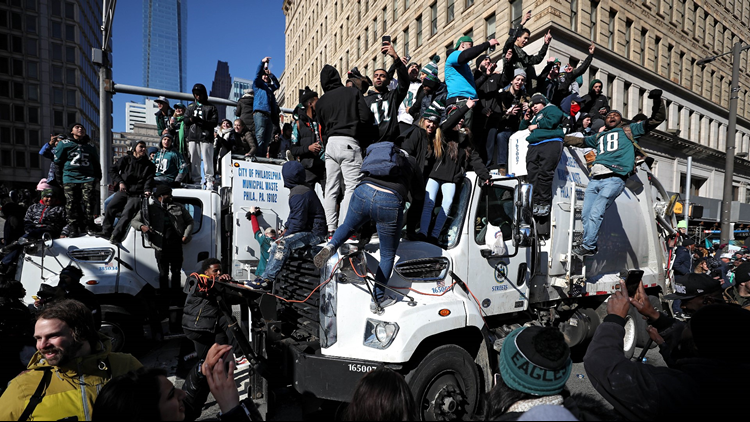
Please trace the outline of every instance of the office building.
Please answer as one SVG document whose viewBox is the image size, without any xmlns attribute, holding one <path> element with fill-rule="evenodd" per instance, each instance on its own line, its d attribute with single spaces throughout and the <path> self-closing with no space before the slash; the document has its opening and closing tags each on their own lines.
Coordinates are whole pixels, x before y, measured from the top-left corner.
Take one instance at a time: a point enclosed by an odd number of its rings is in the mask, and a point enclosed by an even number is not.
<svg viewBox="0 0 750 422">
<path fill-rule="evenodd" d="M 286 16 L 286 94 L 290 103 L 298 89 L 307 85 L 320 92 L 319 73 L 325 63 L 333 65 L 342 73 L 356 66 L 370 77 L 376 68 L 389 66 L 391 61 L 380 53 L 381 36 L 390 35 L 400 55 L 410 54 L 413 61 L 424 64 L 435 54 L 441 56 L 439 77 L 443 78 L 446 54 L 460 36 L 469 35 L 478 43 L 493 35 L 503 44 L 513 26 L 521 20 L 523 12 L 531 9 L 533 16 L 526 26 L 531 32 L 531 39 L 525 50 L 532 54 L 541 48 L 543 35 L 551 29 L 553 37 L 547 56 L 576 65 L 586 57 L 589 44 L 594 42 L 597 48 L 593 62 L 583 79 L 582 95 L 594 78 L 602 80 L 612 108 L 620 110 L 627 119 L 640 112 L 650 113 L 652 103 L 646 96 L 651 89 L 663 89 L 668 108 L 668 119 L 655 131 L 641 140 L 641 144 L 655 160 L 653 171 L 668 191 L 685 193 L 686 187 L 686 159 L 693 156 L 691 195 L 694 201 L 704 205 L 703 224 L 710 225 L 719 220 L 720 199 L 722 195 L 731 79 L 731 55 L 725 56 L 703 67 L 695 65 L 699 59 L 730 51 L 736 41 L 750 42 L 750 2 L 706 0 L 574 0 L 563 2 L 447 0 L 313 0 L 304 2 L 285 0 L 282 7 Z M 736 143 L 736 158 L 733 187 L 737 212 L 733 212 L 732 221 L 750 223 L 750 126 L 748 50 L 742 56 Z M 503 52 L 499 49 L 489 54 L 498 61 Z"/>
<path fill-rule="evenodd" d="M 76 122 L 83 124 L 93 143 L 98 144 L 99 134 L 99 93 L 98 68 L 91 62 L 91 48 L 101 46 L 102 35 L 101 30 L 102 2 L 95 0 L 5 0 L 0 2 L 0 181 L 6 186 L 35 186 L 39 179 L 47 175 L 49 161 L 38 156 L 39 147 L 49 140 L 51 134 L 69 133 L 69 126 Z"/>
<path fill-rule="evenodd" d="M 217 66 L 209 95 L 212 97 L 221 98 L 228 98 L 232 87 L 232 79 L 229 70 L 228 62 L 218 61 Z M 219 122 L 227 118 L 226 110 L 226 106 L 218 105 L 217 109 L 219 113 Z"/>
<path fill-rule="evenodd" d="M 187 32 L 187 0 L 143 0 L 143 20 L 142 24 L 143 34 L 143 86 L 151 88 L 171 91 L 186 92 L 187 58 L 186 50 L 188 45 Z"/>
<path fill-rule="evenodd" d="M 152 125 L 156 126 L 156 119 L 155 115 L 158 111 L 158 105 L 152 100 L 146 98 L 145 104 L 139 103 L 133 101 L 126 103 L 126 131 L 131 133 L 134 129 L 134 125 L 137 123 Z"/>
<path fill-rule="evenodd" d="M 230 100 L 237 102 L 244 94 L 244 91 L 252 87 L 252 80 L 235 77 L 233 80 L 229 94 L 227 98 Z M 228 106 L 226 108 L 226 115 L 230 120 L 234 120 L 235 116 L 235 111 L 236 107 Z"/>
</svg>

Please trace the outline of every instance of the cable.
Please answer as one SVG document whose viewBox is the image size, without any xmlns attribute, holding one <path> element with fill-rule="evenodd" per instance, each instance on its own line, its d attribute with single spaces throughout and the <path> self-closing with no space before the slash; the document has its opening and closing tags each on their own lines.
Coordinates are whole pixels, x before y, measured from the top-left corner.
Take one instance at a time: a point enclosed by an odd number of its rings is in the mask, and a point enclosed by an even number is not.
<svg viewBox="0 0 750 422">
<path fill-rule="evenodd" d="M 414 289 L 410 287 L 395 287 L 387 286 L 390 288 L 396 290 L 408 290 L 421 295 L 428 296 L 432 296 L 439 297 L 445 295 L 449 291 L 457 284 L 455 282 L 449 286 L 446 290 L 439 294 L 435 294 L 422 292 Z M 356 269 L 351 258 L 349 258 L 350 263 L 355 274 L 361 278 L 367 278 L 367 276 L 359 274 Z M 372 276 L 374 281 L 374 274 L 368 271 L 368 274 Z"/>
<path fill-rule="evenodd" d="M 311 291 L 309 295 L 303 300 L 290 300 L 267 292 L 263 292 L 263 294 L 271 296 L 288 303 L 304 303 L 309 300 L 314 293 L 319 289 L 330 282 L 335 274 L 337 268 L 342 261 L 347 257 L 342 257 L 334 266 L 331 271 L 331 273 L 327 280 L 321 283 Z"/>
</svg>

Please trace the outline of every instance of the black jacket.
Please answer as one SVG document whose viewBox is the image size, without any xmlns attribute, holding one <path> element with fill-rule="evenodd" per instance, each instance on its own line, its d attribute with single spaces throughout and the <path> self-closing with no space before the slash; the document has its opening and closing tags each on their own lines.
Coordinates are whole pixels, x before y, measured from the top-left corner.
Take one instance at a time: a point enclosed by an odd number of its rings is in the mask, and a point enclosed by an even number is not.
<svg viewBox="0 0 750 422">
<path fill-rule="evenodd" d="M 593 91 L 588 91 L 590 92 L 581 98 L 583 102 L 581 106 L 581 112 L 585 112 L 592 116 L 593 120 L 602 118 L 598 110 L 603 107 L 609 107 L 608 97 L 603 94 L 596 95 Z M 592 81 L 592 86 L 594 81 Z"/>
<path fill-rule="evenodd" d="M 321 96 L 316 105 L 316 111 L 319 123 L 323 126 L 323 138 L 326 145 L 330 136 L 343 136 L 352 137 L 357 140 L 363 139 L 363 131 L 369 129 L 373 121 L 373 116 L 367 105 L 361 92 L 355 88 L 346 88 L 342 83 L 338 71 L 330 65 L 325 65 L 321 72 L 321 85 L 325 93 Z"/>
<path fill-rule="evenodd" d="M 202 292 L 196 287 L 193 293 L 189 293 L 190 286 L 195 286 L 198 282 L 198 277 L 195 273 L 190 275 L 186 281 L 184 289 L 188 293 L 183 311 L 182 324 L 182 329 L 193 332 L 203 332 L 216 333 L 218 328 L 218 320 L 222 315 L 219 307 L 215 299 L 211 297 L 210 293 Z"/>
<path fill-rule="evenodd" d="M 540 81 L 538 86 L 540 91 L 549 99 L 552 104 L 561 104 L 562 100 L 570 94 L 570 87 L 575 80 L 586 72 L 591 63 L 593 58 L 593 54 L 589 54 L 579 66 L 572 71 L 561 73 L 554 83 L 548 82 L 547 78 L 550 70 L 554 63 L 548 63 L 540 74 L 538 80 Z"/>
<path fill-rule="evenodd" d="M 154 187 L 154 179 L 156 168 L 147 155 L 145 155 L 138 159 L 131 155 L 127 155 L 120 158 L 110 170 L 110 175 L 112 182 L 116 186 L 122 183 L 126 184 L 128 195 L 138 195 L 142 194 L 146 191 L 152 191 Z"/>
<path fill-rule="evenodd" d="M 197 102 L 190 103 L 187 108 L 185 123 L 188 142 L 200 142 L 213 143 L 214 139 L 213 132 L 219 121 L 217 107 L 207 101 L 199 106 Z"/>
<path fill-rule="evenodd" d="M 327 229 L 324 209 L 316 194 L 310 187 L 305 184 L 305 173 L 304 168 L 301 163 L 295 161 L 291 161 L 284 164 L 282 168 L 282 173 L 284 181 L 284 186 L 290 190 L 289 201 L 289 215 L 286 224 L 286 235 L 304 232 L 311 232 L 316 235 L 323 236 L 327 233 Z"/>
<path fill-rule="evenodd" d="M 373 125 L 377 126 L 377 130 L 371 130 L 371 137 L 370 141 L 373 143 L 385 141 L 395 142 L 400 133 L 398 118 L 398 109 L 408 93 L 410 82 L 407 70 L 402 61 L 398 58 L 393 64 L 388 72 L 390 74 L 395 73 L 398 80 L 398 84 L 396 89 L 381 93 L 376 91 L 364 98 L 367 105 L 374 117 Z"/>
<path fill-rule="evenodd" d="M 692 420 L 703 417 L 728 417 L 745 413 L 744 388 L 750 373 L 750 365 L 746 363 L 730 363 L 714 359 L 700 358 L 683 359 L 678 362 L 680 370 L 649 365 L 627 359 L 622 352 L 625 320 L 617 315 L 609 315 L 597 329 L 584 358 L 584 367 L 594 388 L 619 412 L 629 420 Z"/>
<path fill-rule="evenodd" d="M 442 156 L 439 158 L 435 157 L 435 165 L 430 173 L 429 178 L 435 179 L 436 181 L 448 183 L 457 183 L 462 180 L 469 166 L 475 171 L 481 180 L 490 180 L 490 175 L 477 152 L 473 149 L 469 138 L 465 132 L 458 132 L 453 129 L 468 111 L 468 107 L 464 104 L 444 122 L 439 126 L 443 134 Z M 452 143 L 457 143 L 458 152 L 456 161 L 450 157 L 449 149 Z"/>
<path fill-rule="evenodd" d="M 162 133 L 165 129 L 170 128 L 170 118 L 174 115 L 174 110 L 168 107 L 166 110 L 166 114 L 161 110 L 157 111 L 155 114 L 158 135 L 161 139 Z"/>
<path fill-rule="evenodd" d="M 255 133 L 255 127 L 253 114 L 253 110 L 254 96 L 252 95 L 245 94 L 238 100 L 237 105 L 235 109 L 235 116 L 242 120 L 245 125 L 251 132 Z"/>
<path fill-rule="evenodd" d="M 325 163 L 321 156 L 323 150 L 319 153 L 310 152 L 309 147 L 317 142 L 323 145 L 322 128 L 318 122 L 308 117 L 304 109 L 296 108 L 294 113 L 299 119 L 295 122 L 296 128 L 296 138 L 292 140 L 290 149 L 292 154 L 299 159 L 305 169 L 306 175 L 306 183 L 320 180 L 324 177 L 325 171 Z"/>
<path fill-rule="evenodd" d="M 442 82 L 438 84 L 438 88 L 428 94 L 424 88 L 424 83 L 418 90 L 413 103 L 412 107 L 410 107 L 409 112 L 414 119 L 414 125 L 419 125 L 419 120 L 432 103 L 434 101 L 439 101 L 443 104 L 445 104 L 447 96 L 447 86 Z"/>
</svg>

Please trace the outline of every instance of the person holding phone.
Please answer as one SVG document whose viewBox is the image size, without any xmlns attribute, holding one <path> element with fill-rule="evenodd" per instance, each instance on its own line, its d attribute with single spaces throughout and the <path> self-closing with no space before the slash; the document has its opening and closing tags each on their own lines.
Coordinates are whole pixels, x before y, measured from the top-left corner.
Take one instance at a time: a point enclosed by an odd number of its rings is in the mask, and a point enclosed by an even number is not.
<svg viewBox="0 0 750 422">
<path fill-rule="evenodd" d="M 304 90 L 300 90 L 299 99 L 299 104 L 293 113 L 294 122 L 292 126 L 291 147 L 291 155 L 299 160 L 305 168 L 305 183 L 312 189 L 317 182 L 324 190 L 325 174 L 325 149 L 323 143 L 323 137 L 322 126 L 317 122 L 316 107 L 318 100 L 318 93 L 306 86 Z"/>
<path fill-rule="evenodd" d="M 399 108 L 409 92 L 410 86 L 409 76 L 406 67 L 400 59 L 393 46 L 390 42 L 390 36 L 384 36 L 381 51 L 393 58 L 393 63 L 389 70 L 381 69 L 375 70 L 373 76 L 373 87 L 376 92 L 365 97 L 365 101 L 374 117 L 374 125 L 377 126 L 377 131 L 371 131 L 374 135 L 372 143 L 387 141 L 395 142 L 400 133 L 398 117 L 399 113 Z M 387 89 L 395 72 L 398 82 L 397 88 L 393 90 Z"/>
<path fill-rule="evenodd" d="M 481 101 L 483 108 L 482 116 L 486 118 L 487 133 L 486 138 L 486 166 L 498 168 L 500 175 L 505 175 L 507 171 L 508 157 L 508 143 L 511 136 L 518 130 L 521 119 L 524 115 L 524 105 L 529 103 L 530 99 L 524 90 L 526 74 L 522 69 L 515 69 L 513 78 L 508 88 L 496 94 L 492 97 Z M 485 85 L 493 84 L 491 78 Z M 499 75 L 494 75 L 494 79 L 499 79 Z"/>
<path fill-rule="evenodd" d="M 257 146 L 256 155 L 260 157 L 266 157 L 267 150 L 272 140 L 275 123 L 273 117 L 279 115 L 279 109 L 274 92 L 281 88 L 278 81 L 268 67 L 271 57 L 264 57 L 258 67 L 252 88 L 254 93 L 253 108 L 253 116 L 255 128 L 255 135 Z"/>
</svg>

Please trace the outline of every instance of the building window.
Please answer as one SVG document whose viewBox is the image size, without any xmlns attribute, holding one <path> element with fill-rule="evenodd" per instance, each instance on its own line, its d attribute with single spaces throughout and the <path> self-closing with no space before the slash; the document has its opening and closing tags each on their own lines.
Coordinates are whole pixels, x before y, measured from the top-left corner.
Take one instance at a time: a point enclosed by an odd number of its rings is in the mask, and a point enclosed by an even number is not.
<svg viewBox="0 0 750 422">
<path fill-rule="evenodd" d="M 386 34 L 387 32 L 387 17 L 388 13 L 387 12 L 387 7 L 382 10 L 382 22 L 383 34 Z"/>
<path fill-rule="evenodd" d="M 52 81 L 56 83 L 63 83 L 63 68 L 60 66 L 56 65 L 52 65 Z"/>
<path fill-rule="evenodd" d="M 364 39 L 364 48 L 366 51 L 369 47 L 369 29 L 367 28 L 365 28 Z"/>
<path fill-rule="evenodd" d="M 52 89 L 53 93 L 53 104 L 60 105 L 64 104 L 63 103 L 63 90 L 59 88 L 54 88 Z"/>
<path fill-rule="evenodd" d="M 29 157 L 29 164 L 30 168 L 37 169 L 41 168 L 40 167 L 39 156 L 38 154 L 30 154 Z"/>
<path fill-rule="evenodd" d="M 361 39 L 359 36 L 357 39 L 357 52 L 356 57 L 358 60 L 361 54 Z"/>
<path fill-rule="evenodd" d="M 656 38 L 655 36 L 655 46 L 654 50 L 655 50 L 654 54 L 655 66 L 654 70 L 658 75 L 660 72 L 660 67 L 661 63 L 660 58 L 660 48 L 661 38 L 657 36 Z"/>
<path fill-rule="evenodd" d="M 615 46 L 616 26 L 617 12 L 613 10 L 610 10 L 609 15 L 609 23 L 608 32 L 609 30 L 608 39 L 608 48 L 613 51 Z"/>
<path fill-rule="evenodd" d="M 511 27 L 515 27 L 519 25 L 523 15 L 523 0 L 510 0 L 511 22 Z"/>
<path fill-rule="evenodd" d="M 27 108 L 28 114 L 28 122 L 38 124 L 39 122 L 39 109 L 36 107 L 29 107 Z"/>
<path fill-rule="evenodd" d="M 436 34 L 438 29 L 438 18 L 437 7 L 437 3 L 433 3 L 430 7 L 431 11 L 431 36 Z"/>
<path fill-rule="evenodd" d="M 672 45 L 668 45 L 667 54 L 667 79 L 672 80 L 674 66 L 673 65 L 673 52 L 674 46 Z"/>
<path fill-rule="evenodd" d="M 27 62 L 27 77 L 31 79 L 38 79 L 38 63 L 36 62 Z"/>
<path fill-rule="evenodd" d="M 575 32 L 576 31 L 578 30 L 578 0 L 571 0 L 570 3 L 570 26 L 571 30 Z"/>
<path fill-rule="evenodd" d="M 641 66 L 645 66 L 646 62 L 647 46 L 648 34 L 648 30 L 644 28 L 641 29 L 640 46 L 640 64 Z"/>
<path fill-rule="evenodd" d="M 629 19 L 626 19 L 625 32 L 625 50 L 626 56 L 629 60 L 631 57 L 631 45 L 632 31 L 633 21 Z"/>
<path fill-rule="evenodd" d="M 393 22 L 395 23 L 398 19 L 398 0 L 393 0 Z"/>
<path fill-rule="evenodd" d="M 403 32 L 403 43 L 404 47 L 403 51 L 405 56 L 411 55 L 410 54 L 409 35 L 409 31 L 408 26 Z"/>
<path fill-rule="evenodd" d="M 408 10 L 410 6 L 410 0 L 405 0 L 404 3 L 404 10 Z"/>
<path fill-rule="evenodd" d="M 31 15 L 27 15 L 26 18 L 26 31 L 30 33 L 36 34 L 37 32 L 37 21 L 36 16 Z"/>
<path fill-rule="evenodd" d="M 378 22 L 376 17 L 373 21 L 373 44 L 377 44 L 378 32 Z"/>
<path fill-rule="evenodd" d="M 598 11 L 599 1 L 591 1 L 590 6 L 590 39 L 596 43 L 597 37 L 597 29 Z"/>
<path fill-rule="evenodd" d="M 76 72 L 75 68 L 66 68 L 66 81 L 69 86 L 75 86 L 76 84 Z"/>
<path fill-rule="evenodd" d="M 75 7 L 74 3 L 66 2 L 65 7 L 65 17 L 69 19 L 75 19 Z"/>
<path fill-rule="evenodd" d="M 0 151 L 1 155 L 0 156 L 0 161 L 4 167 L 10 167 L 12 166 L 11 155 L 11 151 L 7 150 Z M 5 137 L 5 136 L 0 136 L 1 139 L 7 139 L 9 138 L 10 129 L 8 128 L 2 127 L 4 128 L 0 128 L 0 132 L 4 135 L 7 130 L 8 134 L 8 138 Z"/>
<path fill-rule="evenodd" d="M 27 88 L 28 99 L 31 100 L 35 101 L 39 101 L 39 89 L 38 85 L 34 84 L 29 84 L 28 83 Z"/>
<path fill-rule="evenodd" d="M 496 17 L 494 14 L 485 19 L 485 33 L 487 38 L 490 39 L 496 38 L 495 37 Z"/>
<path fill-rule="evenodd" d="M 22 83 L 14 82 L 13 85 L 13 90 L 14 98 L 17 99 L 24 99 L 24 84 Z"/>
<path fill-rule="evenodd" d="M 65 126 L 63 119 L 63 112 L 58 110 L 54 110 L 53 113 L 53 122 L 54 126 L 58 126 L 62 127 Z"/>
<path fill-rule="evenodd" d="M 15 155 L 16 160 L 15 167 L 19 167 L 24 168 L 26 167 L 26 152 L 24 151 L 17 151 L 16 150 Z"/>
<path fill-rule="evenodd" d="M 25 137 L 25 133 L 24 129 L 20 128 L 16 128 L 15 130 L 14 128 L 14 143 L 17 144 L 25 145 L 26 141 Z"/>
<path fill-rule="evenodd" d="M 20 122 L 25 122 L 25 111 L 24 107 L 19 105 L 16 105 L 13 107 L 14 111 L 14 121 L 17 122 L 22 123 Z"/>
<path fill-rule="evenodd" d="M 75 26 L 70 24 L 69 24 L 67 25 L 66 26 L 66 40 L 69 41 L 75 42 Z"/>
<path fill-rule="evenodd" d="M 449 23 L 453 21 L 455 17 L 455 0 L 447 0 L 446 22 Z"/>
<path fill-rule="evenodd" d="M 66 93 L 66 105 L 74 107 L 76 106 L 76 91 L 74 90 L 67 90 Z"/>
<path fill-rule="evenodd" d="M 40 138 L 39 131 L 35 130 L 30 130 L 28 133 L 29 146 L 38 146 Z M 40 155 L 36 154 L 31 154 L 38 157 Z"/>
<path fill-rule="evenodd" d="M 473 6 L 474 2 L 474 0 L 465 0 L 465 8 L 467 9 L 472 6 Z"/>
<path fill-rule="evenodd" d="M 422 43 L 422 17 L 421 15 L 416 19 L 417 37 L 416 41 L 417 45 L 417 48 L 421 47 Z"/>
<path fill-rule="evenodd" d="M 74 64 L 76 63 L 76 47 L 72 46 L 66 46 L 66 62 Z"/>
<path fill-rule="evenodd" d="M 62 23 L 53 21 L 51 25 L 51 37 L 57 39 L 62 39 Z"/>
</svg>

